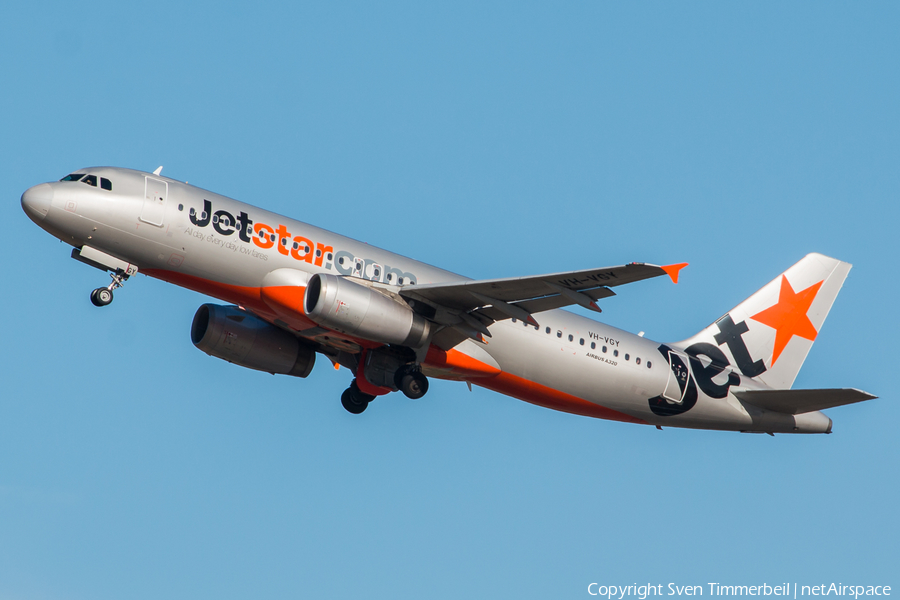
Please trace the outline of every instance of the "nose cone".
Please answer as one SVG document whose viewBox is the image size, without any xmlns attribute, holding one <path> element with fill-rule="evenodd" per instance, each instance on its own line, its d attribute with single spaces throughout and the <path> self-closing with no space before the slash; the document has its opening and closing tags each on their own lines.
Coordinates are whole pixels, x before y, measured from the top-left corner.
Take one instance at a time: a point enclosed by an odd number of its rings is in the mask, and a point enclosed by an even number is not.
<svg viewBox="0 0 900 600">
<path fill-rule="evenodd" d="M 26 213 L 34 222 L 39 224 L 45 218 L 49 211 L 53 197 L 53 189 L 50 184 L 44 183 L 28 189 L 23 194 L 21 198 L 21 202 L 23 209 Z"/>
</svg>

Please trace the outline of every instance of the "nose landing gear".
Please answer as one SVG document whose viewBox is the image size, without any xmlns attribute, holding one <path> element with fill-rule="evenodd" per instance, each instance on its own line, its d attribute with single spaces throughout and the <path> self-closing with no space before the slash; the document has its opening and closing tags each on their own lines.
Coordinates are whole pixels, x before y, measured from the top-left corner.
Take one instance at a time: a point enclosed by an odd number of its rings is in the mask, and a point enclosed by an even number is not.
<svg viewBox="0 0 900 600">
<path fill-rule="evenodd" d="M 111 303 L 113 299 L 113 292 L 107 288 L 97 288 L 91 292 L 90 298 L 93 305 L 99 307 L 105 306 Z"/>
<path fill-rule="evenodd" d="M 110 274 L 112 281 L 109 286 L 97 288 L 91 292 L 90 297 L 92 304 L 98 307 L 106 306 L 113 301 L 113 290 L 122 287 L 129 276 L 125 271 L 119 269 Z"/>
</svg>

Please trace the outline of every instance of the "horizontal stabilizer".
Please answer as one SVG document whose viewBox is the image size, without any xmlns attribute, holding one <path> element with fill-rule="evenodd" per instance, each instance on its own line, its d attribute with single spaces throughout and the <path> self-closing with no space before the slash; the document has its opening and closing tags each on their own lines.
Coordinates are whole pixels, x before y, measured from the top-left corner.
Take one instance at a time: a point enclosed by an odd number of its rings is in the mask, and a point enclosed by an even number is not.
<svg viewBox="0 0 900 600">
<path fill-rule="evenodd" d="M 802 389 L 798 390 L 759 390 L 737 391 L 733 394 L 740 400 L 766 410 L 791 414 L 798 414 L 827 409 L 833 407 L 855 403 L 876 398 L 877 397 L 856 389 Z"/>
</svg>

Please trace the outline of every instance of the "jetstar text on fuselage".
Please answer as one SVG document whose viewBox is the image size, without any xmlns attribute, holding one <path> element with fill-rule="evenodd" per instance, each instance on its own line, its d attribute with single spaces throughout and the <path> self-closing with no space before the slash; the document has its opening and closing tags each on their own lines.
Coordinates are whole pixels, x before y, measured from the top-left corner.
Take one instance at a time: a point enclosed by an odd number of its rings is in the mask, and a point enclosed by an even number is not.
<svg viewBox="0 0 900 600">
<path fill-rule="evenodd" d="M 204 199 L 203 209 L 199 212 L 194 208 L 190 208 L 189 217 L 192 224 L 203 229 L 211 224 L 213 228 L 220 235 L 228 237 L 236 233 L 241 242 L 254 245 L 263 250 L 275 248 L 281 254 L 303 262 L 337 272 L 342 275 L 356 277 L 392 285 L 408 285 L 418 283 L 415 275 L 390 266 L 380 264 L 373 259 L 357 257 L 347 250 L 335 251 L 332 245 L 316 242 L 306 237 L 292 234 L 285 225 L 279 223 L 276 227 L 260 222 L 254 222 L 248 213 L 242 211 L 236 216 L 225 210 L 213 210 L 211 201 Z"/>
</svg>

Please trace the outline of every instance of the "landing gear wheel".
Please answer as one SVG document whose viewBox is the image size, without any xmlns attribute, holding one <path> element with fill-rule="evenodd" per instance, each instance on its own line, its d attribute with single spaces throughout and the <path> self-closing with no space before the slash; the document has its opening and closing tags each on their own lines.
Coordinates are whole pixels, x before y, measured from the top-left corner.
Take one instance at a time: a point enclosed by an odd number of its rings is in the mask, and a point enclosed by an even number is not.
<svg viewBox="0 0 900 600">
<path fill-rule="evenodd" d="M 101 307 L 110 304 L 113 300 L 113 290 L 123 287 L 124 283 L 130 276 L 125 270 L 117 269 L 114 273 L 110 273 L 113 282 L 107 287 L 98 288 L 93 291 L 90 296 L 91 302 L 96 306 Z"/>
<path fill-rule="evenodd" d="M 427 378 L 419 371 L 415 371 L 405 374 L 400 377 L 398 388 L 410 399 L 418 399 L 422 397 L 427 393 L 429 385 Z"/>
<path fill-rule="evenodd" d="M 111 290 L 105 287 L 103 288 L 98 288 L 93 291 L 90 296 L 91 301 L 95 306 L 100 307 L 105 306 L 111 303 L 113 299 L 113 294 Z"/>
<path fill-rule="evenodd" d="M 354 380 L 348 389 L 343 392 L 341 398 L 342 405 L 346 410 L 352 414 L 360 414 L 365 411 L 368 405 L 375 397 L 361 392 Z"/>
</svg>

